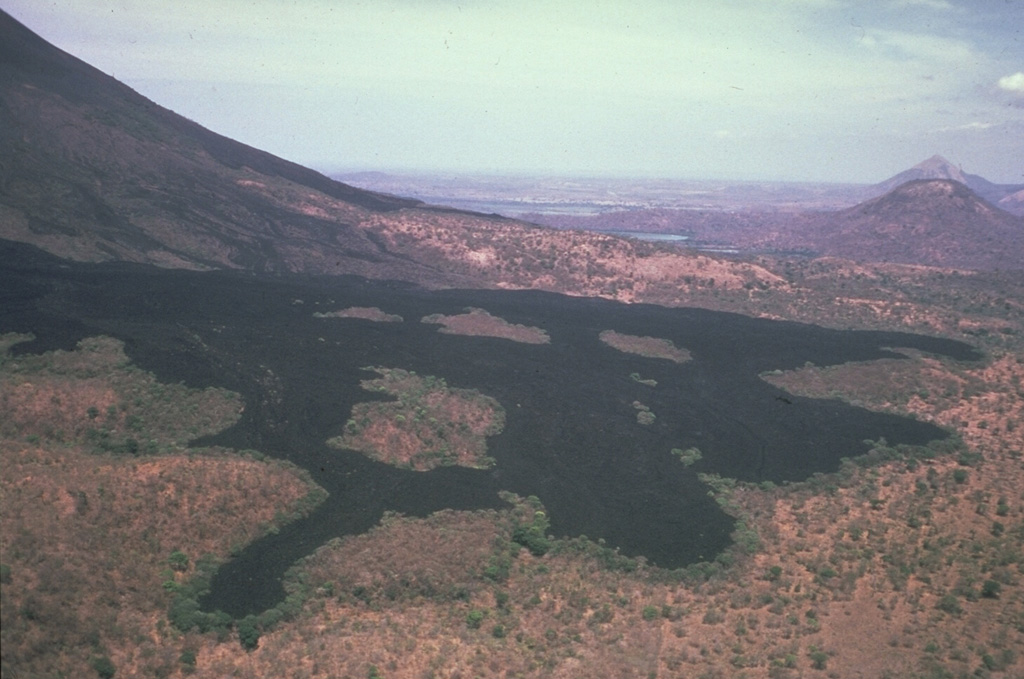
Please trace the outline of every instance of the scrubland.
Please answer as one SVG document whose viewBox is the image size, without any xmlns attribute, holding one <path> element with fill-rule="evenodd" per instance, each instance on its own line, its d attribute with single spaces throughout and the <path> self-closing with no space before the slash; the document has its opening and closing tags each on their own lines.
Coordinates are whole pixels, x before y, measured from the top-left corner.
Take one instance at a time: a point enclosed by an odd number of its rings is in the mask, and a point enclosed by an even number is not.
<svg viewBox="0 0 1024 679">
<path fill-rule="evenodd" d="M 708 477 L 709 489 L 736 519 L 735 546 L 712 561 L 669 573 L 585 539 L 549 540 L 544 508 L 530 498 L 513 498 L 507 511 L 442 512 L 420 519 L 388 514 L 372 532 L 330 542 L 288 573 L 288 609 L 253 620 L 181 625 L 173 607 L 202 570 L 316 503 L 318 491 L 301 471 L 253 452 L 189 448 L 189 441 L 233 423 L 244 405 L 230 392 L 163 384 L 131 366 L 115 340 L 90 339 L 76 351 L 3 358 L 0 397 L 2 408 L 3 663 L 5 675 L 367 677 L 918 677 L 1019 676 L 1024 666 L 1024 425 L 1024 355 L 1019 297 L 972 274 L 825 262 L 795 263 L 781 273 L 802 296 L 755 288 L 727 294 L 703 291 L 705 305 L 777 317 L 817 317 L 828 325 L 925 331 L 966 339 L 986 351 L 986 360 L 967 364 L 914 353 L 908 358 L 763 375 L 795 395 L 843 399 L 868 408 L 913 415 L 949 427 L 954 438 L 926 449 L 896 448 L 877 440 L 870 454 L 802 483 L 749 485 Z M 921 277 L 961 280 L 957 288 L 923 286 Z"/>
</svg>

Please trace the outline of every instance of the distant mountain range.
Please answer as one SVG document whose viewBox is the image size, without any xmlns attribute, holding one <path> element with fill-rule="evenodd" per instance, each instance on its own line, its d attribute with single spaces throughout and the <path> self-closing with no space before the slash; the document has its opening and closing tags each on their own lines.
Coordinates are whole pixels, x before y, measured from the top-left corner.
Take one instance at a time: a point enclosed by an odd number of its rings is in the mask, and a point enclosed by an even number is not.
<svg viewBox="0 0 1024 679">
<path fill-rule="evenodd" d="M 828 255 L 866 261 L 881 261 L 947 267 L 978 269 L 1024 269 L 1024 219 L 1010 214 L 983 200 L 962 182 L 951 179 L 915 179 L 900 184 L 883 195 L 839 212 L 804 215 L 779 232 L 777 243 L 782 248 L 800 247 L 820 255 Z"/>
<path fill-rule="evenodd" d="M 616 211 L 598 215 L 534 215 L 536 220 L 561 229 L 587 229 L 620 233 L 645 232 L 683 234 L 690 236 L 689 244 L 710 249 L 736 249 L 740 251 L 834 257 L 867 262 L 886 262 L 954 268 L 993 270 L 1024 270 L 1024 219 L 983 200 L 963 182 L 949 178 L 917 178 L 898 184 L 884 193 L 844 209 L 800 212 L 648 209 Z M 1020 204 L 1022 191 L 1004 196 L 999 205 Z"/>
<path fill-rule="evenodd" d="M 214 133 L 150 101 L 123 84 L 42 40 L 8 15 L 0 11 L 0 239 L 29 243 L 58 256 L 83 261 L 127 261 L 190 269 L 233 268 L 268 273 L 348 274 L 409 281 L 431 286 L 494 287 L 535 287 L 584 295 L 610 295 L 621 299 L 678 300 L 688 287 L 771 287 L 782 280 L 759 265 L 589 232 L 564 232 L 500 217 L 431 206 L 417 200 L 357 188 Z M 964 172 L 937 156 L 874 187 L 886 194 L 844 211 L 806 216 L 785 214 L 772 221 L 772 228 L 737 231 L 737 238 L 758 247 L 805 250 L 835 256 L 951 266 L 1022 268 L 1021 220 L 981 201 L 970 191 L 1016 211 L 1024 204 L 1024 186 L 1000 186 Z"/>
<path fill-rule="evenodd" d="M 966 186 L 983 199 L 1005 210 L 1018 214 L 1024 200 L 1021 193 L 1024 189 L 1024 185 L 1013 185 L 995 184 L 980 176 L 967 173 L 940 155 L 935 155 L 930 158 L 873 186 L 873 190 L 879 195 L 886 193 L 910 181 L 932 179 L 943 179 L 956 181 Z"/>
</svg>

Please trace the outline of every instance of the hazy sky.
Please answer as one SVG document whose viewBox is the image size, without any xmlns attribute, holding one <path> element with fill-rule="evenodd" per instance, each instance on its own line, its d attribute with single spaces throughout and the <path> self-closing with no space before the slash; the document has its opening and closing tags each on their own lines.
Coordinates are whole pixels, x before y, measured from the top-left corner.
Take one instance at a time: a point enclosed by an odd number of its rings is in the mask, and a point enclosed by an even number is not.
<svg viewBox="0 0 1024 679">
<path fill-rule="evenodd" d="M 526 0 L 0 0 L 0 6 L 52 43 L 121 80 L 153 100 L 220 133 L 318 169 L 395 169 L 705 178 L 879 181 L 937 153 L 995 182 L 1024 182 L 1024 0 Z"/>
</svg>

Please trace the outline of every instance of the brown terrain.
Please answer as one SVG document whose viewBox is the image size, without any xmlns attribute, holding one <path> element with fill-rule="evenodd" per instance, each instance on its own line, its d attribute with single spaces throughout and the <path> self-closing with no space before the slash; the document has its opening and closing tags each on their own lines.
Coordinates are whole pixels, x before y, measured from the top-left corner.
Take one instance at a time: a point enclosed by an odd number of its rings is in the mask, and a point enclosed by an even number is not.
<svg viewBox="0 0 1024 679">
<path fill-rule="evenodd" d="M 510 323 L 499 317 L 494 316 L 483 309 L 469 307 L 464 314 L 452 315 L 433 314 L 422 318 L 421 322 L 442 325 L 441 332 L 459 335 L 496 337 L 531 344 L 545 344 L 551 341 L 547 332 L 539 328 Z"/>
<path fill-rule="evenodd" d="M 686 362 L 691 358 L 688 351 L 677 347 L 669 340 L 657 338 L 624 334 L 609 330 L 600 333 L 599 338 L 606 344 L 621 351 L 654 358 L 661 358 L 680 363 Z"/>
<path fill-rule="evenodd" d="M 809 368 L 773 377 L 795 393 L 839 395 L 878 408 L 906 409 L 938 421 L 959 421 L 969 440 L 960 457 L 911 458 L 880 443 L 869 457 L 835 475 L 784 488 L 718 485 L 721 499 L 743 520 L 734 552 L 719 561 L 710 578 L 672 580 L 577 540 L 560 542 L 544 557 L 518 551 L 510 536 L 535 513 L 526 502 L 507 512 L 441 512 L 423 520 L 387 516 L 373 532 L 332 542 L 306 561 L 292 586 L 305 590 L 305 602 L 293 619 L 265 632 L 252 652 L 215 631 L 179 633 L 164 622 L 167 597 L 188 577 L 197 554 L 224 555 L 308 492 L 294 471 L 222 451 L 168 450 L 154 457 L 132 458 L 102 451 L 88 435 L 30 434 L 33 444 L 12 427 L 3 439 L 4 655 L 19 658 L 19 669 L 41 676 L 107 660 L 124 676 L 302 675 L 306 676 L 581 676 L 804 676 L 877 677 L 986 675 L 1016 676 L 1024 617 L 1020 585 L 1023 496 L 1021 397 L 1024 363 L 1011 357 L 966 370 L 917 355 L 913 363 L 886 361 L 821 370 Z M 69 413 L 79 413 L 77 429 L 87 432 L 97 393 L 113 393 L 115 409 L 139 416 L 147 433 L 148 411 L 131 407 L 139 393 L 160 394 L 163 386 L 126 363 L 116 342 L 95 341 L 74 352 L 4 360 L 4 395 L 62 375 L 61 404 L 54 421 L 70 425 Z M 192 399 L 212 397 L 191 391 L 177 398 L 179 427 L 196 426 L 186 413 L 205 411 Z M 217 479 L 218 493 L 209 495 L 209 478 Z"/>
<path fill-rule="evenodd" d="M 0 350 L 0 562 L 3 676 L 196 677 L 246 676 L 346 677 L 1020 677 L 1024 671 L 1024 284 L 1019 223 L 948 179 L 922 180 L 829 218 L 834 241 L 850 249 L 819 258 L 767 256 L 731 259 L 578 231 L 566 232 L 364 192 L 203 130 L 45 43 L 0 14 L 0 235 L 79 261 L 127 260 L 160 266 L 356 274 L 440 286 L 535 288 L 635 302 L 696 306 L 843 328 L 899 329 L 967 340 L 986 352 L 985 362 L 966 364 L 925 356 L 763 376 L 793 393 L 839 398 L 940 423 L 963 439 L 922 451 L 890 448 L 884 441 L 834 474 L 780 487 L 710 478 L 720 503 L 737 517 L 734 549 L 682 573 L 666 573 L 582 539 L 544 541 L 545 511 L 527 498 L 500 512 L 440 512 L 423 519 L 388 516 L 370 533 L 333 541 L 291 571 L 287 611 L 273 621 L 211 621 L 181 626 L 180 592 L 232 551 L 312 508 L 322 495 L 303 472 L 250 451 L 189 448 L 188 441 L 232 424 L 243 405 L 234 393 L 164 384 L 131 365 L 118 342 L 97 337 L 73 351 L 14 357 L 6 350 L 27 338 L 5 335 Z M 366 429 L 399 417 L 450 427 L 467 407 L 436 381 L 404 375 L 396 392 L 419 398 L 404 412 L 366 413 Z M 471 312 L 444 320 L 449 329 L 502 325 Z M 812 240 L 784 241 L 811 221 L 799 221 L 771 244 L 812 249 Z M 359 307 L 328 316 L 397 320 Z M 649 338 L 627 338 L 626 351 L 641 351 Z M 887 245 L 877 260 L 865 244 L 876 239 Z M 372 436 L 377 445 L 396 436 L 397 426 Z M 498 425 L 494 413 L 473 444 Z M 399 461 L 417 467 L 413 451 Z"/>
<path fill-rule="evenodd" d="M 355 404 L 342 436 L 332 438 L 328 443 L 332 446 L 360 451 L 377 460 L 400 467 L 424 471 L 443 465 L 457 465 L 474 468 L 488 468 L 493 461 L 486 455 L 486 437 L 500 433 L 504 426 L 504 410 L 495 400 L 472 390 L 449 388 L 443 379 L 430 376 L 423 377 L 400 369 L 374 368 L 381 378 L 362 381 L 363 389 L 389 394 L 396 397 L 396 401 Z"/>
<path fill-rule="evenodd" d="M 403 318 L 399 315 L 389 314 L 376 307 L 351 307 L 330 312 L 315 312 L 314 316 L 320 318 L 355 318 L 377 322 L 402 322 Z"/>
<path fill-rule="evenodd" d="M 236 395 L 216 389 L 200 391 L 161 383 L 131 366 L 119 342 L 100 338 L 82 342 L 77 350 L 11 359 L 7 349 L 28 337 L 0 336 L 0 407 L 4 413 L 0 442 L 3 457 L 1 538 L 3 550 L 2 598 L 3 676 L 89 676 L 89 663 L 110 653 L 141 676 L 158 676 L 161 666 L 176 664 L 182 649 L 166 647 L 167 595 L 195 571 L 194 559 L 205 554 L 224 559 L 233 550 L 318 503 L 321 493 L 303 471 L 241 451 L 188 449 L 184 441 L 222 429 L 237 420 L 240 404 Z M 183 561 L 168 561 L 175 551 L 191 557 Z M 217 492 L 211 492 L 210 479 L 216 479 Z"/>
</svg>

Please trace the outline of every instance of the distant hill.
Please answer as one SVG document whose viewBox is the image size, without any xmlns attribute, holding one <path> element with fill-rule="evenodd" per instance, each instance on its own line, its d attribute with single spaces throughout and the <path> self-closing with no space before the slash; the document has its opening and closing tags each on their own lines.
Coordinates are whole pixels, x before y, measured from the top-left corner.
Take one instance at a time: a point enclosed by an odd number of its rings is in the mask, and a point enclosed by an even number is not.
<svg viewBox="0 0 1024 679">
<path fill-rule="evenodd" d="M 1024 190 L 1024 185 L 1006 185 L 993 183 L 980 176 L 967 173 L 940 155 L 935 155 L 930 158 L 873 186 L 873 191 L 878 195 L 884 194 L 909 181 L 927 179 L 946 179 L 956 181 L 967 186 L 980 197 L 993 204 L 997 204 L 1010 194 Z M 1014 210 L 1009 210 L 1017 214 L 1021 213 Z"/>
<path fill-rule="evenodd" d="M 1024 188 L 1002 198 L 998 203 L 999 207 L 1013 214 L 1020 215 L 1024 215 Z"/>
<path fill-rule="evenodd" d="M 1024 270 L 1024 219 L 1010 214 L 983 200 L 964 184 L 950 179 L 918 179 L 901 184 L 884 195 L 835 213 L 805 214 L 769 237 L 761 240 L 760 245 L 783 249 L 803 249 L 819 255 L 827 255 L 859 260 L 987 270 L 1004 269 Z"/>
</svg>

